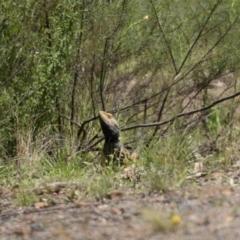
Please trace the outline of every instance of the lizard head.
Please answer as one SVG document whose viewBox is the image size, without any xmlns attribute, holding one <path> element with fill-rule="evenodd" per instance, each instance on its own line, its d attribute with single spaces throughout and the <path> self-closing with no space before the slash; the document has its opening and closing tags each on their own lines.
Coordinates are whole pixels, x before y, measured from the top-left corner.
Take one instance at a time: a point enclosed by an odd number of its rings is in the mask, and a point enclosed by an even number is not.
<svg viewBox="0 0 240 240">
<path fill-rule="evenodd" d="M 99 118 L 103 134 L 104 134 L 106 140 L 107 139 L 111 139 L 118 138 L 120 133 L 120 129 L 116 119 L 115 119 L 111 113 L 103 112 L 105 111 L 100 111 L 99 114 Z"/>
</svg>

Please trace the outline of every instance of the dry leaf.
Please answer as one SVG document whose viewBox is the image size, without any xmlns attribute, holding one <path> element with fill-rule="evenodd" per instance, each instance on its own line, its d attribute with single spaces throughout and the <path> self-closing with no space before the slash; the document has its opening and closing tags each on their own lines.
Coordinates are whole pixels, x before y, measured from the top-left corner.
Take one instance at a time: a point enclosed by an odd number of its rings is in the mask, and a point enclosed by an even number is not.
<svg viewBox="0 0 240 240">
<path fill-rule="evenodd" d="M 126 179 L 130 179 L 134 178 L 135 174 L 135 172 L 133 168 L 128 167 L 124 169 L 124 178 Z"/>
<path fill-rule="evenodd" d="M 195 173 L 199 172 L 203 170 L 203 165 L 202 161 L 198 161 L 200 162 L 195 162 L 194 165 L 194 173 Z"/>
<path fill-rule="evenodd" d="M 34 204 L 34 207 L 38 209 L 47 207 L 50 205 L 46 202 L 38 202 Z"/>
<path fill-rule="evenodd" d="M 214 172 L 208 177 L 212 180 L 213 180 L 221 178 L 225 175 L 224 174 L 223 172 Z"/>
<path fill-rule="evenodd" d="M 31 233 L 31 228 L 29 226 L 26 226 L 22 227 L 18 227 L 18 228 L 14 230 L 14 233 L 18 235 L 26 235 Z"/>
<path fill-rule="evenodd" d="M 111 210 L 113 211 L 111 212 L 117 215 L 121 214 L 122 213 L 120 209 L 116 208 L 112 208 Z"/>
<path fill-rule="evenodd" d="M 112 192 L 108 192 L 106 195 L 107 198 L 110 199 L 118 198 L 122 198 L 124 194 L 122 191 L 110 191 Z"/>
<path fill-rule="evenodd" d="M 81 201 L 79 201 L 75 203 L 75 206 L 79 208 L 82 207 L 90 206 L 89 205 L 89 204 L 85 202 Z"/>
<path fill-rule="evenodd" d="M 78 189 L 74 191 L 74 195 L 78 197 L 82 196 L 81 195 L 81 191 L 79 191 Z"/>
<path fill-rule="evenodd" d="M 206 176 L 206 173 L 202 172 L 198 172 L 194 175 L 197 179 L 198 178 L 205 176 Z"/>
</svg>

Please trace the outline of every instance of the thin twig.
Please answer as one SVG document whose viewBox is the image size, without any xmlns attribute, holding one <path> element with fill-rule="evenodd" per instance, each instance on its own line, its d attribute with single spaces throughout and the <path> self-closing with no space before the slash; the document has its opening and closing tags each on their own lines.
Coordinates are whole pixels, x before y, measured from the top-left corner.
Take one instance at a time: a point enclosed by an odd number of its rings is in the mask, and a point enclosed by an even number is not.
<svg viewBox="0 0 240 240">
<path fill-rule="evenodd" d="M 191 54 L 194 47 L 200 38 L 203 32 L 206 27 L 206 26 L 211 18 L 214 12 L 217 8 L 219 4 L 219 0 L 213 7 L 211 11 L 203 25 L 203 26 L 200 30 L 195 40 L 189 49 L 180 66 L 178 70 L 177 71 L 178 74 L 182 69 L 185 63 L 189 57 L 190 53 Z"/>
<path fill-rule="evenodd" d="M 150 0 L 154 13 L 155 17 L 156 17 L 158 26 L 162 34 L 164 42 L 165 42 L 167 48 L 172 62 L 175 72 L 176 76 L 178 73 L 178 72 L 174 57 L 172 51 L 172 49 L 168 41 L 164 31 L 161 24 L 158 16 L 157 11 L 154 4 L 152 0 Z"/>
</svg>

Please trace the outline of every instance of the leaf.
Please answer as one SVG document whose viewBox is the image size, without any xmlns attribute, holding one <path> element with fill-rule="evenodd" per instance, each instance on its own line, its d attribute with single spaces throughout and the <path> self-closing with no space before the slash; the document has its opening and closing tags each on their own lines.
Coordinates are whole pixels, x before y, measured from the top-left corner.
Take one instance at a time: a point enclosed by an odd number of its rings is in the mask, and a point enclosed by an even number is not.
<svg viewBox="0 0 240 240">
<path fill-rule="evenodd" d="M 49 206 L 50 205 L 46 202 L 38 202 L 34 204 L 34 206 L 36 209 L 45 208 Z"/>
<path fill-rule="evenodd" d="M 122 198 L 124 194 L 122 191 L 110 191 L 112 192 L 108 192 L 106 195 L 107 198 L 109 199 Z"/>
<path fill-rule="evenodd" d="M 199 162 L 195 162 L 194 165 L 194 173 L 195 173 L 199 172 L 203 170 L 203 165 L 202 161 L 197 161 Z"/>
</svg>

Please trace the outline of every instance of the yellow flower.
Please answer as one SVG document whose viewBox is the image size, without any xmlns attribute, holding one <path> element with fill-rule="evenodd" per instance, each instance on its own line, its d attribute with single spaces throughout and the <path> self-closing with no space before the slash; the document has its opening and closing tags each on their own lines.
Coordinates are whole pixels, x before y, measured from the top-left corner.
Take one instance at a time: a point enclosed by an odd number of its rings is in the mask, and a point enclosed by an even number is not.
<svg viewBox="0 0 240 240">
<path fill-rule="evenodd" d="M 181 220 L 180 216 L 176 215 L 173 215 L 171 218 L 171 220 L 172 224 L 177 225 L 181 222 Z"/>
<path fill-rule="evenodd" d="M 146 20 L 150 17 L 147 15 L 142 18 L 145 20 Z"/>
</svg>

